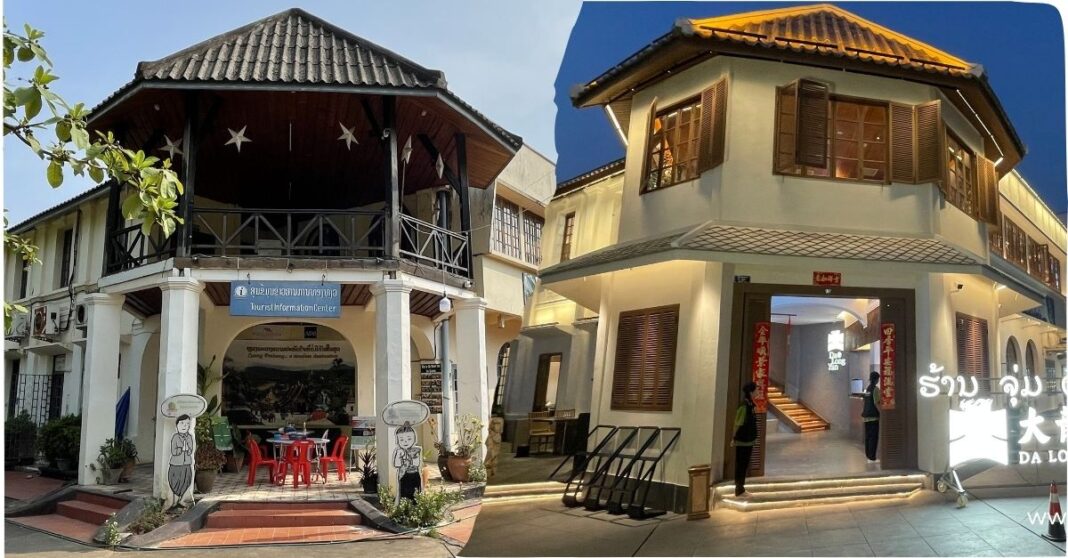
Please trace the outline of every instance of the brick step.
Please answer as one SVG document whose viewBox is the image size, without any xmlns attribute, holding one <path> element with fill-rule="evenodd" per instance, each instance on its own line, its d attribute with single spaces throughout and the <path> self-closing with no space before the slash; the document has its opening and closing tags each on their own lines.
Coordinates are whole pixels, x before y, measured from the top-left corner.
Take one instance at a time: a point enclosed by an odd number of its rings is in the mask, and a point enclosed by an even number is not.
<svg viewBox="0 0 1068 558">
<path fill-rule="evenodd" d="M 47 514 L 23 517 L 10 518 L 9 521 L 34 529 L 76 540 L 89 544 L 93 544 L 93 537 L 99 526 L 98 524 L 90 523 L 58 514 Z"/>
<path fill-rule="evenodd" d="M 355 526 L 361 524 L 361 515 L 350 511 L 335 509 L 297 509 L 275 508 L 273 509 L 239 509 L 223 510 L 211 513 L 206 520 L 205 527 L 212 528 L 263 528 L 270 527 L 277 528 L 350 525 Z"/>
<path fill-rule="evenodd" d="M 56 513 L 69 518 L 100 526 L 114 514 L 118 509 L 76 499 L 59 502 L 56 506 Z"/>
<path fill-rule="evenodd" d="M 217 510 L 223 511 L 228 510 L 350 510 L 349 502 L 341 501 L 338 502 L 284 502 L 274 503 L 252 502 L 222 502 Z"/>
<path fill-rule="evenodd" d="M 562 495 L 566 485 L 562 482 L 545 482 L 501 485 L 491 485 L 486 487 L 483 497 L 483 499 L 516 497 L 521 496 L 556 495 Z"/>
<path fill-rule="evenodd" d="M 123 499 L 97 493 L 84 491 L 77 491 L 75 494 L 75 499 L 81 501 L 118 510 L 124 508 L 130 502 Z"/>
</svg>

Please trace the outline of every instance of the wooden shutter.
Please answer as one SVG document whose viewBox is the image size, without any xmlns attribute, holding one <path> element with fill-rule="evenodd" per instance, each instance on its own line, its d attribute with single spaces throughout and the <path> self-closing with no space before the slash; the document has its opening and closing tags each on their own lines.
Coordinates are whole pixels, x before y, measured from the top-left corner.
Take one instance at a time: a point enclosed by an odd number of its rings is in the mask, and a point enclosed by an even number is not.
<svg viewBox="0 0 1068 558">
<path fill-rule="evenodd" d="M 827 166 L 828 152 L 827 146 L 828 134 L 829 86 L 826 84 L 810 80 L 799 80 L 798 85 L 797 144 L 797 163 L 821 168 Z"/>
<path fill-rule="evenodd" d="M 672 411 L 675 363 L 677 342 L 679 305 L 670 306 L 620 313 L 613 376 L 611 409 L 618 410 Z"/>
<path fill-rule="evenodd" d="M 915 107 L 897 103 L 889 103 L 890 131 L 890 173 L 892 182 L 916 183 L 916 166 Z"/>
<path fill-rule="evenodd" d="M 988 328 L 986 320 L 960 313 L 956 313 L 956 340 L 958 367 L 958 374 L 975 376 L 980 379 L 980 394 L 984 395 L 989 394 L 989 383 L 985 380 L 990 377 L 989 366 L 988 337 Z"/>
<path fill-rule="evenodd" d="M 797 82 L 784 86 L 778 87 L 776 100 L 775 149 L 773 167 L 776 172 L 795 174 L 797 167 Z"/>
<path fill-rule="evenodd" d="M 653 147 L 654 132 L 653 127 L 656 116 L 658 98 L 654 97 L 650 104 L 645 131 L 645 146 L 643 156 L 642 174 L 639 192 L 645 192 L 647 188 L 648 176 L 650 171 L 651 155 Z"/>
<path fill-rule="evenodd" d="M 944 159 L 945 155 L 944 134 L 944 129 L 941 116 L 940 101 L 934 101 L 915 106 L 916 116 L 916 164 L 917 182 L 928 182 L 937 181 L 944 194 Z"/>
<path fill-rule="evenodd" d="M 727 86 L 727 79 L 723 78 L 707 89 L 703 91 L 701 96 L 700 147 L 698 166 L 699 173 L 709 170 L 723 163 L 724 159 Z"/>
<path fill-rule="evenodd" d="M 998 176 L 993 162 L 980 155 L 975 155 L 976 166 L 978 197 L 978 218 L 994 227 L 1000 227 L 1000 207 L 999 202 L 1000 198 L 999 191 Z"/>
</svg>

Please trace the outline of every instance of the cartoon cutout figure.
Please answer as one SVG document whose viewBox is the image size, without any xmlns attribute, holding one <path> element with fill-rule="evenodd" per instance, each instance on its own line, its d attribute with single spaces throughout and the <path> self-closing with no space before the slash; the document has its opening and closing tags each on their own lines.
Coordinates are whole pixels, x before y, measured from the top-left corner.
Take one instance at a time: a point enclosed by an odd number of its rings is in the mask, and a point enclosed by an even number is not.
<svg viewBox="0 0 1068 558">
<path fill-rule="evenodd" d="M 176 426 L 177 432 L 172 436 L 170 444 L 170 456 L 168 473 L 167 477 L 169 486 L 173 494 L 176 504 L 180 502 L 190 487 L 193 479 L 193 462 L 194 440 L 190 430 L 193 421 L 188 414 L 182 414 L 176 418 Z"/>
<path fill-rule="evenodd" d="M 392 464 L 397 470 L 399 488 L 396 498 L 397 504 L 403 498 L 413 499 L 417 490 L 423 490 L 420 471 L 422 466 L 421 447 L 417 445 L 417 436 L 410 423 L 406 421 L 403 425 L 397 428 L 395 435 L 397 445 L 392 456 Z"/>
</svg>

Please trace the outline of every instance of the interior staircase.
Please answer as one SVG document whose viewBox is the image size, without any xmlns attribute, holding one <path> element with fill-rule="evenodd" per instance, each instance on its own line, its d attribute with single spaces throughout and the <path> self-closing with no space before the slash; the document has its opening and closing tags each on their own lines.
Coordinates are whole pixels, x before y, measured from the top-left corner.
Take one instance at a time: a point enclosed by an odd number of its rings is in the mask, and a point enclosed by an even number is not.
<svg viewBox="0 0 1068 558">
<path fill-rule="evenodd" d="M 88 491 L 76 491 L 73 499 L 60 501 L 56 504 L 54 513 L 13 518 L 11 521 L 30 527 L 85 542 L 92 542 L 93 536 L 99 527 L 114 514 L 130 503 L 126 500 Z"/>
<path fill-rule="evenodd" d="M 778 386 L 769 385 L 767 393 L 770 410 L 795 432 L 802 433 L 829 430 L 830 424 L 809 408 L 787 396 Z"/>
<path fill-rule="evenodd" d="M 898 472 L 869 475 L 807 480 L 771 480 L 755 479 L 745 484 L 750 497 L 745 499 L 734 497 L 734 481 L 719 484 L 713 487 L 713 499 L 715 507 L 724 507 L 741 511 L 751 511 L 792 508 L 801 506 L 859 501 L 906 499 L 927 486 L 927 476 L 921 473 Z"/>
</svg>

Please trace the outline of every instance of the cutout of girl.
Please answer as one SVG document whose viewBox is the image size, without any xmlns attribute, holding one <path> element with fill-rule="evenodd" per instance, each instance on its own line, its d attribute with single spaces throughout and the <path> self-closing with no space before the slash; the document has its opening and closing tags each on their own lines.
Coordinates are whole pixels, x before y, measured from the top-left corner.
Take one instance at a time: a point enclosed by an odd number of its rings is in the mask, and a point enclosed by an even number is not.
<svg viewBox="0 0 1068 558">
<path fill-rule="evenodd" d="M 176 427 L 177 431 L 172 437 L 170 445 L 170 456 L 168 474 L 168 483 L 174 495 L 176 504 L 180 504 L 183 497 L 191 485 L 193 477 L 193 458 L 194 442 L 193 437 L 189 432 L 193 420 L 185 413 L 176 418 Z"/>
<path fill-rule="evenodd" d="M 422 466 L 421 449 L 416 443 L 417 437 L 415 431 L 407 420 L 401 427 L 397 428 L 395 435 L 397 446 L 394 450 L 392 461 L 393 466 L 397 469 L 399 489 L 396 498 L 397 504 L 402 498 L 414 499 L 415 492 L 422 489 L 422 482 L 420 471 Z"/>
</svg>

